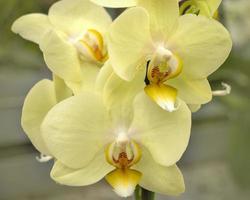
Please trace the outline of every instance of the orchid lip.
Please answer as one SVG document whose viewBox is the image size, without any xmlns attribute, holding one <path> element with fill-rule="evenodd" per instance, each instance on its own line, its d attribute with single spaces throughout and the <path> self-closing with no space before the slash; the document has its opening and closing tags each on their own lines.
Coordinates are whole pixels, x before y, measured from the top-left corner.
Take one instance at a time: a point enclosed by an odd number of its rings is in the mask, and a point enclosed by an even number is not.
<svg viewBox="0 0 250 200">
<path fill-rule="evenodd" d="M 177 89 L 171 86 L 163 84 L 148 84 L 144 89 L 145 93 L 156 103 L 163 109 L 167 111 L 172 112 L 178 109 L 177 94 Z"/>
<path fill-rule="evenodd" d="M 142 175 L 141 172 L 131 169 L 130 168 L 140 160 L 141 156 L 141 151 L 138 145 L 134 141 L 130 140 L 126 132 L 119 132 L 117 138 L 113 143 L 109 144 L 106 150 L 106 159 L 109 164 L 113 165 L 116 169 L 106 175 L 106 179 L 109 184 L 113 187 L 115 192 L 120 196 L 125 197 L 131 196 L 133 193 L 137 184 L 138 184 L 140 179 Z"/>
<path fill-rule="evenodd" d="M 107 146 L 106 151 L 106 159 L 109 163 L 117 168 L 126 169 L 130 168 L 131 166 L 135 164 L 140 160 L 141 156 L 141 151 L 139 145 L 132 140 L 131 141 L 125 133 L 120 133 L 115 141 Z"/>
<path fill-rule="evenodd" d="M 154 83 L 156 84 L 163 83 L 167 80 L 177 77 L 182 71 L 182 62 L 180 58 L 169 50 L 162 46 L 159 46 L 154 54 L 147 64 L 147 79 L 148 79 L 150 83 Z"/>
<path fill-rule="evenodd" d="M 149 97 L 154 101 L 163 109 L 167 111 L 172 112 L 178 109 L 177 102 L 176 103 L 177 97 L 177 89 L 169 85 L 166 85 L 166 81 L 173 78 L 177 77 L 182 71 L 182 62 L 177 55 L 173 53 L 169 50 L 164 47 L 165 46 L 160 45 L 156 50 L 155 54 L 151 57 L 153 58 L 147 62 L 147 73 L 145 79 L 146 86 L 144 90 Z"/>
</svg>

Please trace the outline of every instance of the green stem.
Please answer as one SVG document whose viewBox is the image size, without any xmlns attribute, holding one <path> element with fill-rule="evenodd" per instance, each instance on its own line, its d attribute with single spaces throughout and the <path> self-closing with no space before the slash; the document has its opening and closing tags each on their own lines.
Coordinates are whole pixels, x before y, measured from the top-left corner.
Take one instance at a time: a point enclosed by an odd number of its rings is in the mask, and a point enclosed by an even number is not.
<svg viewBox="0 0 250 200">
<path fill-rule="evenodd" d="M 140 187 L 141 186 L 137 186 L 136 190 L 135 191 L 135 199 L 138 200 L 153 200 L 155 199 L 155 195 L 154 192 L 152 192 Z"/>
<path fill-rule="evenodd" d="M 135 192 L 135 200 L 141 200 L 142 190 L 143 189 L 139 186 L 137 186 Z"/>
<path fill-rule="evenodd" d="M 154 192 L 149 191 L 143 188 L 142 189 L 142 200 L 154 200 L 155 199 L 155 195 Z"/>
</svg>

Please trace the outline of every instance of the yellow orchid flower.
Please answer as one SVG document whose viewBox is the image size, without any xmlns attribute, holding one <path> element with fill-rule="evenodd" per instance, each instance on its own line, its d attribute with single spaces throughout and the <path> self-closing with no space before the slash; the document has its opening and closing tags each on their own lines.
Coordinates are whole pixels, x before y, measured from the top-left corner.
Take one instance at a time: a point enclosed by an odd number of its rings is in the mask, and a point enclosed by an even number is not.
<svg viewBox="0 0 250 200">
<path fill-rule="evenodd" d="M 188 14 L 192 14 L 203 15 L 207 17 L 214 17 L 216 20 L 218 17 L 218 11 L 217 11 L 222 1 L 223 0 L 181 0 L 180 3 L 180 13 L 181 15 Z"/>
<path fill-rule="evenodd" d="M 59 77 L 54 76 L 54 80 L 52 81 L 46 79 L 42 80 L 35 85 L 30 91 L 26 97 L 23 105 L 21 123 L 25 133 L 39 152 L 41 152 L 43 155 L 52 156 L 51 152 L 48 149 L 42 137 L 40 129 L 41 124 L 48 111 L 59 102 L 64 99 L 72 96 L 72 92 Z"/>
<path fill-rule="evenodd" d="M 122 78 L 128 81 L 133 80 L 138 72 L 147 69 L 145 76 L 145 92 L 159 105 L 165 110 L 172 111 L 178 109 L 178 99 L 184 100 L 187 104 L 198 105 L 204 104 L 210 101 L 212 97 L 212 92 L 207 77 L 221 66 L 229 54 L 232 46 L 230 35 L 226 29 L 217 21 L 203 16 L 198 16 L 190 14 L 179 16 L 178 0 L 160 0 L 156 1 L 150 0 L 139 1 L 139 6 L 134 8 L 129 8 L 116 19 L 111 26 L 108 39 L 108 47 L 110 62 L 115 72 Z"/>
<path fill-rule="evenodd" d="M 24 38 L 39 44 L 40 49 L 43 51 L 44 57 L 46 63 L 53 73 L 65 80 L 70 86 L 79 84 L 88 74 L 85 69 L 84 77 L 80 71 L 87 66 L 101 66 L 108 57 L 106 48 L 105 35 L 112 20 L 104 8 L 98 6 L 86 0 L 62 0 L 52 5 L 47 15 L 36 13 L 23 16 L 15 21 L 12 27 L 12 31 L 19 34 Z"/>
<path fill-rule="evenodd" d="M 101 84 L 97 84 L 99 88 L 96 92 L 83 92 L 76 96 L 71 97 L 61 102 L 52 108 L 46 116 L 41 127 L 43 137 L 48 148 L 55 158 L 56 161 L 50 175 L 56 182 L 67 185 L 74 186 L 81 186 L 93 184 L 105 177 L 107 181 L 118 195 L 124 197 L 131 196 L 138 184 L 149 190 L 163 194 L 176 195 L 184 192 L 184 182 L 181 173 L 175 164 L 179 160 L 186 148 L 189 140 L 191 123 L 191 114 L 185 103 L 181 102 L 180 107 L 176 112 L 172 113 L 166 112 L 153 103 L 143 92 L 137 94 L 135 99 L 131 99 L 131 96 L 127 88 L 133 90 L 132 86 L 137 84 L 129 81 L 129 86 L 123 85 L 124 81 L 121 78 L 121 85 L 117 84 L 110 93 L 110 98 L 103 93 L 97 91 L 101 91 L 105 90 L 105 86 L 101 89 Z M 110 67 L 106 67 L 101 69 L 108 72 Z M 116 94 L 116 91 L 120 91 L 124 88 L 123 93 Z M 104 79 L 100 77 L 97 82 L 101 83 Z M 120 97 L 121 101 L 116 100 Z"/>
</svg>

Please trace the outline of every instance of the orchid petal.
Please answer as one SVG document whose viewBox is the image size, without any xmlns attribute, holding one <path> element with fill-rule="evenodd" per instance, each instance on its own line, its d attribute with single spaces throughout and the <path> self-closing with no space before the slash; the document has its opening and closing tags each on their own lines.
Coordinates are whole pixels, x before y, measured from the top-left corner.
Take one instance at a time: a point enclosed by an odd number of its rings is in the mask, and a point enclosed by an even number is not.
<svg viewBox="0 0 250 200">
<path fill-rule="evenodd" d="M 108 130 L 110 127 L 108 114 L 100 96 L 87 92 L 83 92 L 82 94 L 69 98 L 61 102 L 51 109 L 45 118 L 42 127 L 43 136 L 47 145 L 54 156 L 54 157 L 67 166 L 71 168 L 82 168 L 88 165 L 95 156 L 106 143 L 106 140 L 108 136 Z"/>
<path fill-rule="evenodd" d="M 82 168 L 76 169 L 69 168 L 59 161 L 56 161 L 52 169 L 51 174 L 50 174 L 52 179 L 59 183 L 64 185 L 75 186 L 84 186 L 96 183 L 97 182 L 107 175 L 108 173 L 114 169 L 114 167 L 106 162 L 104 154 L 104 150 L 101 150 L 90 163 L 86 166 Z"/>
<path fill-rule="evenodd" d="M 45 155 L 52 155 L 50 151 L 45 143 L 41 133 L 40 128 L 42 122 L 50 109 L 57 103 L 56 98 L 54 87 L 54 85 L 52 81 L 44 79 L 36 84 L 30 91 L 27 96 L 24 102 L 22 113 L 21 123 L 24 130 L 26 134 L 29 138 L 38 151 Z"/>
<path fill-rule="evenodd" d="M 67 80 L 80 81 L 81 79 L 80 61 L 78 55 L 78 53 L 75 47 L 70 43 L 65 40 L 62 35 L 60 35 L 55 31 L 51 31 L 44 35 L 44 36 L 41 42 L 40 46 L 44 54 L 44 58 L 46 63 L 52 72 L 54 73 L 63 79 L 67 81 Z"/>
<path fill-rule="evenodd" d="M 183 76 L 181 76 L 174 79 L 168 80 L 166 83 L 174 87 L 178 90 L 178 97 L 182 99 L 185 103 L 190 104 L 204 104 L 209 102 L 212 98 L 212 93 L 210 85 L 207 79 L 188 79 L 190 78 Z"/>
<path fill-rule="evenodd" d="M 89 28 L 95 29 L 102 33 L 106 32 L 107 28 L 110 24 L 112 22 L 111 18 L 105 10 L 105 9 L 101 7 L 94 4 L 87 0 L 62 0 L 52 5 L 49 11 L 49 18 L 51 22 L 55 27 L 64 32 L 70 36 L 74 36 L 80 34 L 85 30 Z"/>
<path fill-rule="evenodd" d="M 139 185 L 147 190 L 166 195 L 178 195 L 184 192 L 185 188 L 183 177 L 181 172 L 176 165 L 174 165 L 167 167 L 160 165 L 154 161 L 154 160 L 148 151 L 144 148 L 143 149 L 142 157 L 141 159 L 133 168 L 141 172 L 142 174 L 141 181 L 140 179 Z"/>
<path fill-rule="evenodd" d="M 216 12 L 220 5 L 222 1 L 223 0 L 206 0 L 209 8 L 211 12 L 212 17 L 213 16 L 215 12 Z"/>
<path fill-rule="evenodd" d="M 194 79 L 200 79 L 205 78 L 219 68 L 224 62 L 228 56 L 231 50 L 232 44 L 231 40 L 230 35 L 226 29 L 217 21 L 203 16 L 197 16 L 188 14 L 180 17 L 179 24 L 178 28 L 175 34 L 169 39 L 168 44 L 169 48 L 178 55 L 183 62 L 183 73 L 187 76 Z"/>
<path fill-rule="evenodd" d="M 115 0 L 90 0 L 94 3 L 101 6 L 113 8 L 117 8 L 128 7 L 136 6 L 137 2 L 136 0 L 125 0 L 121 1 Z"/>
<path fill-rule="evenodd" d="M 131 122 L 133 114 L 132 109 L 133 100 L 138 93 L 142 91 L 145 85 L 144 80 L 146 72 L 145 68 L 144 70 L 142 70 L 138 71 L 135 77 L 132 81 L 126 81 L 122 79 L 114 73 L 111 74 L 106 82 L 104 86 L 103 92 L 103 96 L 105 104 L 111 111 L 114 123 L 119 125 L 120 126 L 124 127 L 128 127 Z"/>
<path fill-rule="evenodd" d="M 53 79 L 55 91 L 56 97 L 57 102 L 59 102 L 71 96 L 72 96 L 72 90 L 69 88 L 67 86 L 64 80 L 54 74 L 53 75 Z"/>
<path fill-rule="evenodd" d="M 178 0 L 139 0 L 138 2 L 138 6 L 141 6 L 145 8 L 148 12 L 150 16 L 151 34 L 152 32 L 153 38 L 158 38 L 158 36 L 163 36 L 169 37 L 175 28 L 177 24 L 179 15 L 179 11 Z"/>
<path fill-rule="evenodd" d="M 111 26 L 109 36 L 109 43 L 108 47 L 110 60 L 112 66 L 115 72 L 122 78 L 126 80 L 131 80 L 135 77 L 136 71 L 144 64 L 146 67 L 146 60 L 145 55 L 147 55 L 147 45 L 150 46 L 151 42 L 151 38 L 149 28 L 149 19 L 148 14 L 145 9 L 136 7 L 137 8 L 131 8 L 122 13 L 113 23 Z"/>
<path fill-rule="evenodd" d="M 29 40 L 38 44 L 40 43 L 41 39 L 52 27 L 47 15 L 36 13 L 32 14 L 28 14 L 21 17 L 16 20 L 12 26 L 12 31 L 18 34 L 19 34 L 25 39 Z"/>
<path fill-rule="evenodd" d="M 155 161 L 160 164 L 166 166 L 170 166 L 176 163 L 180 159 L 186 148 L 188 144 L 190 135 L 191 123 L 191 115 L 190 111 L 185 103 L 180 100 L 180 104 L 178 109 L 173 112 L 167 112 L 161 108 L 156 104 L 145 94 L 141 92 L 136 98 L 134 102 L 134 118 L 133 122 L 131 126 L 131 136 L 139 143 L 145 146 L 150 152 Z"/>
</svg>

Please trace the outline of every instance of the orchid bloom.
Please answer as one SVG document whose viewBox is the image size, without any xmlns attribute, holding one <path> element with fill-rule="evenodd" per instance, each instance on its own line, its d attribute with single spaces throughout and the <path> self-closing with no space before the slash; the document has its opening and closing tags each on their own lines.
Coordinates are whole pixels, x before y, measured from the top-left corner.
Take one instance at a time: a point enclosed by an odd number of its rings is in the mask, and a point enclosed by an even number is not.
<svg viewBox="0 0 250 200">
<path fill-rule="evenodd" d="M 95 183 L 105 177 L 107 181 L 118 195 L 125 197 L 132 195 L 137 184 L 152 191 L 164 194 L 175 195 L 182 193 L 184 190 L 184 181 L 181 173 L 175 164 L 181 157 L 187 146 L 190 136 L 191 118 L 191 114 L 185 103 L 181 102 L 180 107 L 177 112 L 172 113 L 166 112 L 160 108 L 155 104 L 142 92 L 133 97 L 129 94 L 137 85 L 137 79 L 130 82 L 126 82 L 119 78 L 116 74 L 108 72 L 112 67 L 105 67 L 100 70 L 107 71 L 100 76 L 96 82 L 96 90 L 91 92 L 83 92 L 80 94 L 69 98 L 61 102 L 52 108 L 46 116 L 41 127 L 43 137 L 46 144 L 56 159 L 54 166 L 51 172 L 52 179 L 59 183 L 72 186 L 83 186 Z M 112 79 L 117 78 L 117 84 L 113 85 L 113 89 L 109 91 L 109 95 L 104 92 L 106 85 L 102 84 L 110 74 Z"/>
<path fill-rule="evenodd" d="M 198 16 L 190 14 L 179 16 L 178 0 L 144 0 L 139 2 L 139 7 L 130 8 L 125 11 L 115 20 L 111 26 L 108 39 L 109 60 L 115 72 L 122 78 L 128 81 L 133 80 L 138 73 L 146 70 L 145 77 L 145 93 L 160 106 L 164 109 L 170 111 L 177 110 L 179 98 L 183 100 L 188 104 L 197 108 L 202 104 L 209 102 L 212 97 L 212 92 L 207 77 L 221 66 L 229 54 L 232 46 L 230 35 L 226 29 L 217 21 L 203 16 Z"/>
<path fill-rule="evenodd" d="M 54 80 L 52 81 L 46 79 L 42 80 L 35 85 L 30 91 L 26 97 L 23 105 L 21 123 L 25 133 L 39 152 L 43 155 L 52 156 L 51 152 L 48 149 L 42 137 L 40 129 L 41 124 L 44 118 L 47 114 L 49 110 L 59 102 L 71 96 L 72 96 L 72 92 L 65 84 L 63 80 L 56 76 L 54 76 Z"/>
<path fill-rule="evenodd" d="M 68 85 L 74 90 L 79 90 L 82 80 L 90 73 L 98 72 L 100 66 L 105 62 L 108 57 L 106 48 L 105 35 L 109 26 L 112 21 L 105 9 L 94 4 L 86 0 L 64 0 L 54 3 L 49 10 L 49 14 L 45 15 L 39 13 L 29 14 L 21 17 L 15 21 L 12 27 L 12 31 L 19 34 L 24 38 L 38 44 L 44 55 L 44 58 L 46 63 L 53 73 L 65 80 Z M 86 72 L 86 65 L 88 69 Z"/>
</svg>

